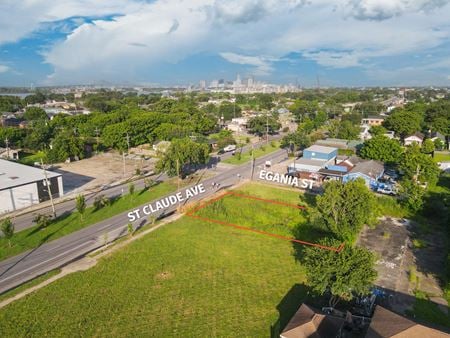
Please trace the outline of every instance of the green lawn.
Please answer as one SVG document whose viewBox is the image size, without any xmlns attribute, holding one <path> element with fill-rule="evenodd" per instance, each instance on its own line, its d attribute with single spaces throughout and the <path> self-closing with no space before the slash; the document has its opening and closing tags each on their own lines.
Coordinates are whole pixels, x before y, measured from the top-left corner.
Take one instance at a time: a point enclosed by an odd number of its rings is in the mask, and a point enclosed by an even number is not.
<svg viewBox="0 0 450 338">
<path fill-rule="evenodd" d="M 39 284 L 52 277 L 60 273 L 61 272 L 60 268 L 55 270 L 49 271 L 49 272 L 19 286 L 0 295 L 0 302 L 12 297 L 22 292 L 23 291 L 28 289 Z"/>
<path fill-rule="evenodd" d="M 450 152 L 440 152 L 436 151 L 434 154 L 434 160 L 435 162 L 439 162 L 450 161 Z"/>
<path fill-rule="evenodd" d="M 282 326 L 286 324 L 298 307 L 306 299 L 307 289 L 304 285 L 304 270 L 295 259 L 293 245 L 289 242 L 216 224 L 184 217 L 134 242 L 110 256 L 104 258 L 92 269 L 70 275 L 0 310 L 0 330 L 2 337 L 83 336 L 120 337 L 167 337 L 171 336 L 194 337 L 269 337 L 270 326 L 281 315 Z M 253 184 L 245 187 L 240 191 L 267 198 L 274 198 L 295 203 L 299 201 L 299 193 Z"/>
<path fill-rule="evenodd" d="M 443 326 L 450 327 L 450 315 L 445 313 L 439 308 L 437 304 L 429 300 L 429 297 L 425 293 L 420 291 L 416 291 L 415 294 L 416 299 L 412 310 L 406 313 L 414 318 L 416 318 L 428 322 L 436 324 Z"/>
<path fill-rule="evenodd" d="M 136 191 L 133 196 L 127 195 L 116 200 L 109 206 L 96 211 L 93 207 L 87 208 L 82 221 L 79 214 L 75 212 L 66 216 L 61 216 L 54 222 L 44 229 L 39 229 L 37 225 L 14 234 L 11 241 L 12 245 L 10 248 L 7 240 L 3 237 L 0 238 L 0 260 L 13 256 L 22 252 L 36 247 L 46 242 L 56 239 L 113 216 L 124 212 L 136 206 L 140 205 L 176 190 L 177 186 L 174 181 L 167 181 L 154 186 L 146 191 Z"/>
<path fill-rule="evenodd" d="M 275 151 L 280 149 L 280 143 L 278 142 L 273 142 L 263 146 L 263 147 L 256 149 L 252 150 L 254 151 L 254 157 L 257 158 L 261 157 Z M 236 150 L 236 155 L 233 156 L 225 160 L 223 160 L 223 163 L 233 164 L 237 164 L 236 165 L 245 163 L 251 160 L 252 156 L 251 155 L 251 150 L 247 152 L 243 152 L 240 157 L 240 160 L 238 153 L 239 149 Z"/>
<path fill-rule="evenodd" d="M 202 217 L 247 227 L 252 229 L 261 230 L 270 233 L 291 237 L 296 235 L 298 227 L 303 226 L 306 221 L 305 212 L 296 208 L 282 205 L 274 204 L 262 201 L 229 195 L 199 210 L 194 214 Z M 297 200 L 296 206 L 299 201 L 298 196 L 295 196 Z M 258 209 L 258 212 L 253 212 Z"/>
<path fill-rule="evenodd" d="M 45 156 L 44 152 L 40 151 L 36 153 L 30 153 L 22 152 L 20 155 L 19 163 L 20 161 L 20 163 L 33 166 L 35 162 L 40 162 Z"/>
</svg>

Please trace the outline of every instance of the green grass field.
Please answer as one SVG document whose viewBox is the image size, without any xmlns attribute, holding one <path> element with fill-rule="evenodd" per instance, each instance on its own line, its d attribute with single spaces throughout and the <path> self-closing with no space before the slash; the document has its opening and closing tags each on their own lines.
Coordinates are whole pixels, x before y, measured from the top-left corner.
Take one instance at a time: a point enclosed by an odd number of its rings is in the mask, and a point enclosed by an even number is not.
<svg viewBox="0 0 450 338">
<path fill-rule="evenodd" d="M 436 151 L 434 154 L 434 158 L 433 158 L 435 162 L 439 162 L 450 161 L 450 152 L 440 152 Z"/>
<path fill-rule="evenodd" d="M 54 222 L 42 230 L 37 225 L 14 234 L 10 248 L 8 241 L 3 237 L 0 238 L 0 260 L 13 256 L 22 252 L 36 247 L 46 242 L 56 239 L 113 216 L 124 212 L 136 206 L 140 205 L 176 190 L 177 186 L 174 181 L 167 181 L 152 187 L 148 190 L 142 192 L 137 190 L 133 195 L 126 195 L 114 201 L 111 205 L 96 211 L 93 207 L 87 208 L 82 221 L 79 214 L 76 211 L 69 215 L 64 217 L 60 217 Z"/>
<path fill-rule="evenodd" d="M 257 158 L 261 157 L 268 154 L 280 149 L 280 143 L 278 142 L 272 142 L 274 143 L 269 143 L 269 144 L 262 147 L 263 148 L 254 149 L 254 157 Z M 236 155 L 229 158 L 223 161 L 223 163 L 234 164 L 236 165 L 245 163 L 251 160 L 252 156 L 251 155 L 251 151 L 245 152 L 242 153 L 240 159 L 239 158 L 238 153 L 239 149 L 236 150 Z"/>
<path fill-rule="evenodd" d="M 194 337 L 266 337 L 270 335 L 270 325 L 281 316 L 282 326 L 286 323 L 306 297 L 303 269 L 295 259 L 293 245 L 289 242 L 216 224 L 184 217 L 134 242 L 110 256 L 104 258 L 92 269 L 70 275 L 0 310 L 0 331 L 3 337 L 81 336 L 124 337 L 167 337 L 171 336 Z M 294 203 L 299 203 L 299 193 L 256 184 L 250 184 L 239 189 L 242 193 Z M 282 216 L 285 208 L 281 206 L 267 210 L 257 209 L 262 216 L 267 211 L 272 220 Z M 250 215 L 255 214 L 254 205 L 240 205 Z"/>
<path fill-rule="evenodd" d="M 33 166 L 35 162 L 40 162 L 42 158 L 43 160 L 45 157 L 45 156 L 44 152 L 40 151 L 36 153 L 30 153 L 24 152 L 20 154 L 20 158 L 19 161 L 20 163 L 28 165 Z"/>
<path fill-rule="evenodd" d="M 296 235 L 298 227 L 301 227 L 306 221 L 305 216 L 305 211 L 293 207 L 275 204 L 247 198 L 230 195 L 226 195 L 225 197 L 195 212 L 195 215 L 202 217 L 238 225 L 275 234 L 291 237 Z M 258 209 L 258 213 L 253 211 Z"/>
</svg>

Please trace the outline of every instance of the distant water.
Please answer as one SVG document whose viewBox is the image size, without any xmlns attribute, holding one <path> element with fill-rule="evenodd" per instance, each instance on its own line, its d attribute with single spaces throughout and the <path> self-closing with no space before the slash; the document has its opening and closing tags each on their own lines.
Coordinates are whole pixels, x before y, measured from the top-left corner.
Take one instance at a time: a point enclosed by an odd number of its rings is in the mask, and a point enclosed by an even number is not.
<svg viewBox="0 0 450 338">
<path fill-rule="evenodd" d="M 24 98 L 27 96 L 34 94 L 32 93 L 4 93 L 0 92 L 0 96 L 15 96 L 19 97 L 23 99 Z"/>
</svg>

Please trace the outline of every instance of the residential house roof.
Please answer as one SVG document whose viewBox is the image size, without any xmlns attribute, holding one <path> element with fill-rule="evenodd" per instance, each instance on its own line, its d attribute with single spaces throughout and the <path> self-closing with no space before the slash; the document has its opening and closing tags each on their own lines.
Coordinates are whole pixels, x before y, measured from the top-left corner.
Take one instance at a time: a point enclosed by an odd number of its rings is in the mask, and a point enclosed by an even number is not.
<svg viewBox="0 0 450 338">
<path fill-rule="evenodd" d="M 405 140 L 407 139 L 415 136 L 416 137 L 423 140 L 424 138 L 424 134 L 423 134 L 419 132 L 415 132 L 414 134 L 410 135 L 409 136 L 405 138 Z"/>
<path fill-rule="evenodd" d="M 445 141 L 445 136 L 438 132 L 432 132 L 430 135 L 430 139 L 432 139 L 433 140 L 438 138 L 442 140 L 443 141 Z"/>
<path fill-rule="evenodd" d="M 384 170 L 384 166 L 381 162 L 373 160 L 368 160 L 370 161 L 365 161 L 357 163 L 351 170 L 349 173 L 351 174 L 356 173 L 360 173 L 365 175 L 374 179 L 378 178 L 383 172 Z"/>
<path fill-rule="evenodd" d="M 316 338 L 327 337 L 334 337 L 341 329 L 346 321 L 342 318 L 323 314 L 311 307 L 303 303 L 301 306 L 289 322 L 283 331 L 280 336 L 283 338 L 303 338 L 312 337 Z"/>
<path fill-rule="evenodd" d="M 377 305 L 369 327 L 365 337 L 368 338 L 386 338 L 390 337 L 401 338 L 433 338 L 450 337 L 449 334 L 425 326 L 414 322 L 408 319 Z"/>
</svg>

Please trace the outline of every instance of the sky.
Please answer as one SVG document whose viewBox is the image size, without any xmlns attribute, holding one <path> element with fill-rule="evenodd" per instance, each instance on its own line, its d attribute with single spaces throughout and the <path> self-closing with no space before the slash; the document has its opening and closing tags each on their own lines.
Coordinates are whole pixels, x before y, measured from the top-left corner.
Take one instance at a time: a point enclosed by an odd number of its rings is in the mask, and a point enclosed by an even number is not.
<svg viewBox="0 0 450 338">
<path fill-rule="evenodd" d="M 450 86 L 450 0 L 152 0 L 0 0 L 0 86 L 42 86 L 87 84 L 146 85 L 170 85 L 195 84 L 200 80 L 235 79 L 238 73 L 243 77 L 254 76 L 257 80 L 274 83 L 297 83 L 303 86 L 338 86 Z"/>
</svg>

